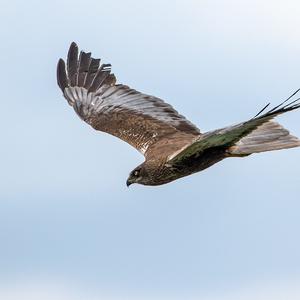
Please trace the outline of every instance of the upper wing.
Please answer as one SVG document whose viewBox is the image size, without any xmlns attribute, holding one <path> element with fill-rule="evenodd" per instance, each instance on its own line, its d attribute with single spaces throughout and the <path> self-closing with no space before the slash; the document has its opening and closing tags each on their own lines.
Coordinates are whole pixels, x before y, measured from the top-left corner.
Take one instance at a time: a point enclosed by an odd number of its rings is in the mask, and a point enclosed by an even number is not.
<svg viewBox="0 0 300 300">
<path fill-rule="evenodd" d="M 295 99 L 287 104 L 285 103 L 300 91 L 298 89 L 295 93 L 282 103 L 264 114 L 262 114 L 269 105 L 265 106 L 255 117 L 245 122 L 213 131 L 203 134 L 194 141 L 169 157 L 168 159 L 169 163 L 175 164 L 180 162 L 187 158 L 201 154 L 205 150 L 212 147 L 225 146 L 229 147 L 234 145 L 237 142 L 241 140 L 246 136 L 258 128 L 262 128 L 260 135 L 266 129 L 273 131 L 272 134 L 274 138 L 278 138 L 281 134 L 287 135 L 288 131 L 283 129 L 280 125 L 272 121 L 271 120 L 276 116 L 295 109 L 300 108 L 299 98 Z M 254 135 L 248 138 L 258 139 L 263 137 L 256 135 Z M 267 137 L 272 141 L 272 136 Z M 279 131 L 281 131 L 279 135 Z"/>
<path fill-rule="evenodd" d="M 68 102 L 82 119 L 97 130 L 103 131 L 118 137 L 127 142 L 144 154 L 150 146 L 154 144 L 161 138 L 166 135 L 183 134 L 198 136 L 200 133 L 199 129 L 176 111 L 173 107 L 162 100 L 153 96 L 146 95 L 121 84 L 116 84 L 116 79 L 114 75 L 110 73 L 110 65 L 106 64 L 100 65 L 100 59 L 91 58 L 91 53 L 80 52 L 78 58 L 78 48 L 76 44 L 72 43 L 68 53 L 67 66 L 62 59 L 59 60 L 57 70 L 57 78 L 58 84 Z"/>
</svg>

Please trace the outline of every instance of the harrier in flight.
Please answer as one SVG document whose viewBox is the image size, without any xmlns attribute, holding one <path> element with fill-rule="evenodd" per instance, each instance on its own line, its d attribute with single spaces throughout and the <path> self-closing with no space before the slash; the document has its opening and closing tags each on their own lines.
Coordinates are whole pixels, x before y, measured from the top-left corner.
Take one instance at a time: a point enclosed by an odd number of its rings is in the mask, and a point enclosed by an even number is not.
<svg viewBox="0 0 300 300">
<path fill-rule="evenodd" d="M 229 157 L 243 157 L 255 153 L 296 147 L 300 146 L 300 140 L 293 136 L 279 124 L 273 120 L 277 116 L 300 107 L 299 98 L 292 100 L 298 91 L 281 104 L 269 110 L 265 107 L 253 118 L 239 124 L 204 133 L 167 103 L 156 97 L 144 94 L 125 85 L 116 83 L 116 78 L 111 72 L 111 64 L 100 64 L 100 59 L 91 58 L 91 53 L 79 52 L 76 44 L 72 43 L 68 52 L 67 63 L 60 59 L 57 68 L 57 82 L 65 98 L 82 120 L 91 125 L 94 129 L 111 134 L 127 142 L 144 155 L 145 161 L 131 172 L 127 181 L 127 186 L 134 183 L 146 185 L 161 185 L 205 169 L 222 160 Z"/>
</svg>

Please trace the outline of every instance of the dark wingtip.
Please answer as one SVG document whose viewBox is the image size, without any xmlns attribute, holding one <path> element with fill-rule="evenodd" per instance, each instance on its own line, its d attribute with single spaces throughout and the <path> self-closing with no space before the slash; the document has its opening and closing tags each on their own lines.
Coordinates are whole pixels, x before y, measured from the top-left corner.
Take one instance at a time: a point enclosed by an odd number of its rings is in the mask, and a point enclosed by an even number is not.
<svg viewBox="0 0 300 300">
<path fill-rule="evenodd" d="M 110 74 L 111 70 L 111 64 L 102 64 L 100 67 L 100 59 L 95 59 L 91 57 L 91 53 L 86 53 L 83 51 L 79 51 L 77 44 L 73 41 L 70 45 L 67 56 L 66 64 L 62 59 L 58 61 L 57 74 L 57 81 L 60 88 L 64 91 L 65 88 L 69 86 L 72 87 L 76 86 L 83 87 L 90 92 L 95 92 L 101 85 L 105 84 L 112 85 L 116 83 L 116 77 L 112 74 Z"/>
<path fill-rule="evenodd" d="M 68 52 L 68 57 L 71 58 L 71 57 L 76 55 L 77 57 L 78 55 L 78 45 L 74 42 L 73 41 L 70 45 Z"/>
<path fill-rule="evenodd" d="M 77 46 L 76 42 L 72 41 L 74 42 L 71 42 L 70 46 L 70 50 L 72 48 L 77 48 L 78 50 L 78 44 Z"/>
<path fill-rule="evenodd" d="M 71 86 L 75 86 L 77 84 L 78 68 L 78 47 L 76 43 L 74 42 L 72 42 L 69 49 L 68 53 L 67 62 L 67 67 L 68 75 L 70 83 Z"/>
<path fill-rule="evenodd" d="M 68 86 L 68 81 L 66 72 L 66 68 L 65 63 L 63 59 L 59 59 L 57 66 L 57 82 L 62 91 Z"/>
</svg>

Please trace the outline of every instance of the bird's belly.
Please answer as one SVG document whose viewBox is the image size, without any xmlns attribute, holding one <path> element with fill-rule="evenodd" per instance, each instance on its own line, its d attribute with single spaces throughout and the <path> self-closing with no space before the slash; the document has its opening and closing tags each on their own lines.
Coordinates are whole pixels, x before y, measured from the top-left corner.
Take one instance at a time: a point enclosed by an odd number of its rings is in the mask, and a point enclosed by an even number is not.
<svg viewBox="0 0 300 300">
<path fill-rule="evenodd" d="M 170 166 L 166 171 L 164 180 L 161 184 L 170 182 L 175 180 L 192 174 L 203 170 L 211 166 L 227 157 L 226 152 L 226 148 L 222 147 L 218 147 L 214 148 L 211 148 L 203 152 L 197 156 L 195 155 L 185 159 L 175 165 Z"/>
</svg>

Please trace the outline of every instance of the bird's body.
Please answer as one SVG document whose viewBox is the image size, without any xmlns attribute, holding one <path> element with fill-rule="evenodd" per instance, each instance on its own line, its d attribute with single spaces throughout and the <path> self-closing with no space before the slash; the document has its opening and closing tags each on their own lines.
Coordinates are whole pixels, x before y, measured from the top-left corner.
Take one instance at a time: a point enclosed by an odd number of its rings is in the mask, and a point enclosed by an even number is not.
<svg viewBox="0 0 300 300">
<path fill-rule="evenodd" d="M 150 167 L 151 171 L 153 168 L 155 171 L 151 177 L 155 179 L 148 185 L 160 185 L 168 183 L 175 180 L 192 174 L 203 170 L 222 160 L 227 156 L 225 147 L 216 147 L 204 151 L 198 155 L 188 157 L 179 163 L 175 164 L 170 164 L 166 161 L 165 163 L 160 166 L 154 165 Z M 144 166 L 147 170 L 148 166 L 147 160 Z"/>
<path fill-rule="evenodd" d="M 265 113 L 266 107 L 253 118 L 245 122 L 206 133 L 201 133 L 198 128 L 161 99 L 141 93 L 124 85 L 116 84 L 116 77 L 110 73 L 110 65 L 100 64 L 100 60 L 91 58 L 91 54 L 83 52 L 78 55 L 78 48 L 76 44 L 72 43 L 69 50 L 67 64 L 61 59 L 58 64 L 57 72 L 58 84 L 68 102 L 74 109 L 80 118 L 97 130 L 103 131 L 118 137 L 132 145 L 145 156 L 145 162 L 132 171 L 127 181 L 127 185 L 138 183 L 146 185 L 161 185 L 205 169 L 227 157 L 241 157 L 260 152 L 290 148 L 300 146 L 300 141 L 272 119 L 278 115 L 299 108 L 298 99 L 291 101 L 292 98 L 298 91 L 281 104 Z"/>
</svg>

